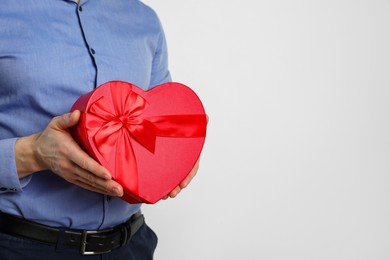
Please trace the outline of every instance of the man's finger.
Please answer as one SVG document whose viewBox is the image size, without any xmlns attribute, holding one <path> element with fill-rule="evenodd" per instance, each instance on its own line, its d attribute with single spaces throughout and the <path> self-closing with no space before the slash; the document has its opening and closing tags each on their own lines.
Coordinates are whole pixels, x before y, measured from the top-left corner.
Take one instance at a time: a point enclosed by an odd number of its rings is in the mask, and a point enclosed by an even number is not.
<svg viewBox="0 0 390 260">
<path fill-rule="evenodd" d="M 191 171 L 187 176 L 179 185 L 180 188 L 182 189 L 187 187 L 192 180 L 196 174 L 199 168 L 199 163 L 200 159 L 198 159 L 198 160 Z"/>
<path fill-rule="evenodd" d="M 75 141 L 74 140 L 72 145 L 71 143 L 68 148 L 69 148 L 70 160 L 81 168 L 88 172 L 92 173 L 98 177 L 108 180 L 112 179 L 112 177 L 109 171 L 98 163 L 85 152 L 81 149 Z"/>
</svg>

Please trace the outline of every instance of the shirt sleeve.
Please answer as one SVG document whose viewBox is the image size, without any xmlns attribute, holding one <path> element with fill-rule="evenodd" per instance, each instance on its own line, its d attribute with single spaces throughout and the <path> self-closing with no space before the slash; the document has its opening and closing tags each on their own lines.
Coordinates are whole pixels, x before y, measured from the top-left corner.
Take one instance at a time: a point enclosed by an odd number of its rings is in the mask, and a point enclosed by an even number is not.
<svg viewBox="0 0 390 260">
<path fill-rule="evenodd" d="M 168 57 L 167 44 L 165 36 L 163 29 L 159 20 L 158 19 L 158 24 L 160 28 L 160 32 L 156 49 L 153 60 L 152 67 L 150 86 L 149 87 L 151 88 L 158 85 L 171 81 L 171 76 L 168 67 Z"/>
<path fill-rule="evenodd" d="M 0 193 L 11 192 L 20 192 L 30 181 L 32 176 L 31 175 L 23 179 L 19 180 L 17 172 L 16 167 L 14 152 L 15 143 L 18 138 L 12 138 L 0 140 Z"/>
</svg>

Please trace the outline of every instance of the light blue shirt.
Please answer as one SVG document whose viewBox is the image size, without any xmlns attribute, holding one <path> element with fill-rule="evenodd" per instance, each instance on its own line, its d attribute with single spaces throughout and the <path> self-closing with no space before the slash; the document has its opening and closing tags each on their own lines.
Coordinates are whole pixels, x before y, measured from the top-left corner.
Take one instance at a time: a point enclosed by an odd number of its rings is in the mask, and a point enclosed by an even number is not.
<svg viewBox="0 0 390 260">
<path fill-rule="evenodd" d="M 43 224 L 93 230 L 111 227 L 125 221 L 140 208 L 140 205 L 131 205 L 116 197 L 110 197 L 88 191 L 67 182 L 51 172 L 45 171 L 35 173 L 19 181 L 15 165 L 14 145 L 17 138 L 42 131 L 53 117 L 69 112 L 72 105 L 79 97 L 107 81 L 118 80 L 130 82 L 146 90 L 152 87 L 171 80 L 167 65 L 167 52 L 165 39 L 160 22 L 153 10 L 136 0 L 81 0 L 79 5 L 70 0 L 1 0 L 0 11 L 0 211 L 21 216 Z"/>
</svg>

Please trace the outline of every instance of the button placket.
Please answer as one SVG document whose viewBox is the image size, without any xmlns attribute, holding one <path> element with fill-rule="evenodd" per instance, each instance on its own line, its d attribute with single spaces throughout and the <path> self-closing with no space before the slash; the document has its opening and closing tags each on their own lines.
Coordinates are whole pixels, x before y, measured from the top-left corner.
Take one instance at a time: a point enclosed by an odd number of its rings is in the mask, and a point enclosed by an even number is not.
<svg viewBox="0 0 390 260">
<path fill-rule="evenodd" d="M 96 85 L 97 69 L 95 58 L 95 53 L 96 53 L 95 49 L 90 46 L 90 42 L 88 40 L 88 35 L 85 31 L 88 26 L 84 27 L 84 22 L 88 23 L 89 22 L 90 22 L 87 10 L 84 4 L 88 1 L 82 1 L 80 0 L 78 6 L 76 10 L 79 22 L 79 25 L 83 35 L 84 41 L 86 45 L 86 49 L 88 52 L 91 58 L 96 71 L 95 74 L 95 83 Z M 83 20 L 85 19 L 86 21 Z"/>
</svg>

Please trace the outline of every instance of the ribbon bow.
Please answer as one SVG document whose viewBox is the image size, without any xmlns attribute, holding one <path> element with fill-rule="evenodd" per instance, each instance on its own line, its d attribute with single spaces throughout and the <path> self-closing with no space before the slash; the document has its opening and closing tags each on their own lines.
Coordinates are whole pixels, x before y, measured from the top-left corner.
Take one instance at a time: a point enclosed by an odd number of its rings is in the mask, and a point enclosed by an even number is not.
<svg viewBox="0 0 390 260">
<path fill-rule="evenodd" d="M 115 164 L 116 168 L 120 168 L 119 175 L 114 176 L 117 180 L 121 180 L 123 185 L 133 191 L 138 192 L 138 173 L 135 153 L 131 144 L 131 139 L 135 140 L 146 149 L 153 153 L 155 152 L 156 137 L 204 137 L 206 133 L 206 116 L 201 114 L 191 115 L 167 115 L 144 118 L 142 115 L 149 105 L 143 97 L 136 93 L 129 87 L 123 88 L 115 87 L 111 87 L 111 101 L 107 96 L 103 96 L 91 104 L 87 112 L 86 123 L 86 129 L 89 136 L 93 137 L 94 144 L 101 155 L 108 162 L 113 153 L 115 154 Z M 125 168 L 128 175 L 122 176 Z"/>
</svg>

